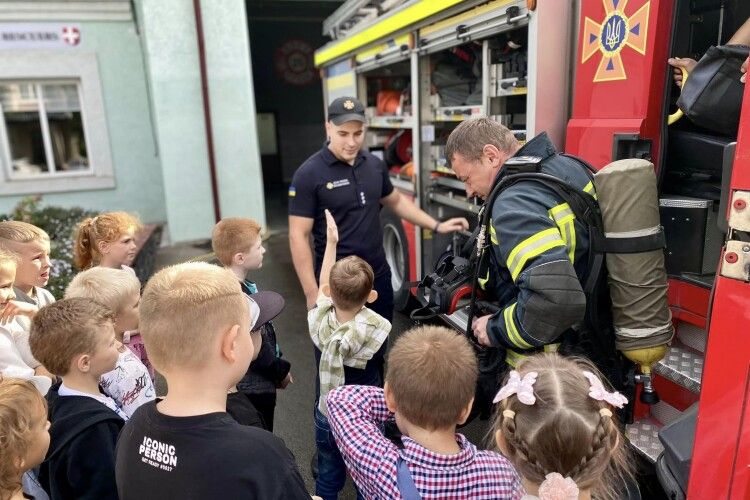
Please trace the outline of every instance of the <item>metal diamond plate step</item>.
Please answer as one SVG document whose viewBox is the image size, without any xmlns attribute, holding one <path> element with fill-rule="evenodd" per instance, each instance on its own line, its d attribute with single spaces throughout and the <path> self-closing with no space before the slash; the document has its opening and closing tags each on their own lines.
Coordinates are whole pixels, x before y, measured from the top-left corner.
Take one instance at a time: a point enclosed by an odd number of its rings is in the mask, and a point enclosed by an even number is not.
<svg viewBox="0 0 750 500">
<path fill-rule="evenodd" d="M 694 325 L 684 322 L 680 322 L 677 324 L 675 336 L 679 341 L 681 343 L 701 353 L 705 353 L 707 338 L 707 332 L 703 329 Z"/>
<path fill-rule="evenodd" d="M 659 424 L 649 418 L 647 418 L 626 426 L 626 434 L 634 448 L 651 461 L 655 463 L 658 457 L 663 451 L 663 446 L 658 438 Z"/>
<path fill-rule="evenodd" d="M 666 355 L 655 367 L 655 372 L 662 376 L 671 380 L 695 393 L 700 393 L 702 372 L 703 368 L 704 358 L 702 353 L 695 351 L 679 343 L 675 343 L 670 348 Z"/>
</svg>

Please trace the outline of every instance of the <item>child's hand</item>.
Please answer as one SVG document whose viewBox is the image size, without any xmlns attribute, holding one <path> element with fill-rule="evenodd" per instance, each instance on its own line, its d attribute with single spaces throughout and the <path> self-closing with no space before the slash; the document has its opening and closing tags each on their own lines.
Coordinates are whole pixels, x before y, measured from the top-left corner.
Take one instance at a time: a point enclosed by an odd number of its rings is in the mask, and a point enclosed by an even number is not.
<svg viewBox="0 0 750 500">
<path fill-rule="evenodd" d="M 338 243 L 339 238 L 337 226 L 335 220 L 332 215 L 328 209 L 326 209 L 325 214 L 327 225 L 327 243 Z"/>
<path fill-rule="evenodd" d="M 283 389 L 284 389 L 289 385 L 294 383 L 294 381 L 293 377 L 291 373 L 288 373 L 286 377 L 278 384 L 278 388 Z"/>
<path fill-rule="evenodd" d="M 32 319 L 39 309 L 34 305 L 23 302 L 13 301 L 8 301 L 0 313 L 0 324 L 5 324 L 11 321 L 16 316 L 26 316 Z"/>
</svg>

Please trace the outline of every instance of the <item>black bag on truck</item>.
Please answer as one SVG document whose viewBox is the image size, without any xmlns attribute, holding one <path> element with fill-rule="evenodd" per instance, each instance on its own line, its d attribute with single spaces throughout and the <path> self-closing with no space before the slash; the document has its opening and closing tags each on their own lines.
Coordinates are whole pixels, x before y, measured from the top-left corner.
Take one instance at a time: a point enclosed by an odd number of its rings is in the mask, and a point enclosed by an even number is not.
<svg viewBox="0 0 750 500">
<path fill-rule="evenodd" d="M 728 136 L 736 137 L 738 131 L 739 121 L 744 85 L 740 80 L 742 74 L 740 68 L 750 52 L 750 48 L 742 45 L 711 46 L 690 73 L 682 88 L 681 94 L 677 102 L 678 107 L 697 125 Z"/>
</svg>

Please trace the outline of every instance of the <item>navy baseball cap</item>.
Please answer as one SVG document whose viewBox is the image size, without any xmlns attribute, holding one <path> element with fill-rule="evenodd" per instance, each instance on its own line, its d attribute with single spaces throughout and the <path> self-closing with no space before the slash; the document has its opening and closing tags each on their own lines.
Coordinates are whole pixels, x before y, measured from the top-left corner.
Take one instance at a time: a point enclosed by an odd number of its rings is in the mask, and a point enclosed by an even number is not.
<svg viewBox="0 0 750 500">
<path fill-rule="evenodd" d="M 336 125 L 341 125 L 349 121 L 354 121 L 365 122 L 365 108 L 359 100 L 353 97 L 340 97 L 331 102 L 328 108 L 328 120 Z"/>
<path fill-rule="evenodd" d="M 258 330 L 281 313 L 285 305 L 285 301 L 281 295 L 272 291 L 261 291 L 247 297 L 250 311 L 251 331 Z"/>
</svg>

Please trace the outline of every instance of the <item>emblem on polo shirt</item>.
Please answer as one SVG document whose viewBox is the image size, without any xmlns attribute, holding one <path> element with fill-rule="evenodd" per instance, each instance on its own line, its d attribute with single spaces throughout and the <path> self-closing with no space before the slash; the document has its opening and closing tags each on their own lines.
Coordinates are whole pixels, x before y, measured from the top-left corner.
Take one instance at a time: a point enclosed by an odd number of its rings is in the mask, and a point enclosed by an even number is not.
<svg viewBox="0 0 750 500">
<path fill-rule="evenodd" d="M 334 181 L 330 181 L 326 184 L 326 188 L 329 190 L 350 185 L 350 180 L 345 178 L 346 179 L 342 179 Z"/>
<path fill-rule="evenodd" d="M 343 107 L 347 109 L 347 110 L 351 110 L 354 109 L 355 105 L 353 101 L 349 100 L 347 100 L 343 103 Z"/>
</svg>

